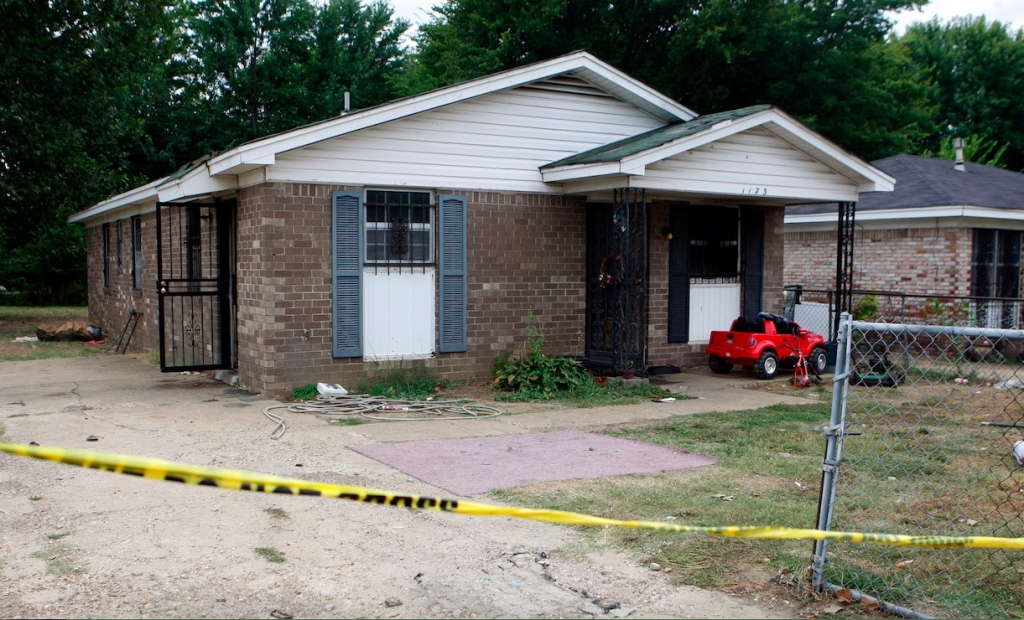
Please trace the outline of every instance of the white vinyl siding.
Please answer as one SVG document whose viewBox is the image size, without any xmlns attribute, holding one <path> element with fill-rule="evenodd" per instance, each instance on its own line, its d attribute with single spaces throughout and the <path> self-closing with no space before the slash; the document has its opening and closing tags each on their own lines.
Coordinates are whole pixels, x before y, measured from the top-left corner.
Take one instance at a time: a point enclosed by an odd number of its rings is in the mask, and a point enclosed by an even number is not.
<svg viewBox="0 0 1024 620">
<path fill-rule="evenodd" d="M 400 271 L 366 267 L 363 276 L 364 358 L 369 361 L 394 361 L 429 358 L 434 355 L 435 329 L 435 279 L 433 267 L 418 267 L 413 270 Z"/>
<path fill-rule="evenodd" d="M 394 121 L 278 155 L 274 166 L 268 168 L 268 180 L 408 187 L 453 187 L 509 191 L 550 192 L 551 187 L 543 182 L 539 170 L 541 165 L 664 125 L 661 121 L 627 103 L 609 97 L 522 87 L 508 91 L 501 91 Z"/>
<path fill-rule="evenodd" d="M 690 283 L 690 306 L 689 343 L 701 343 L 708 342 L 712 331 L 729 329 L 733 320 L 740 314 L 740 284 L 704 284 Z"/>
<path fill-rule="evenodd" d="M 763 128 L 754 128 L 650 165 L 643 177 L 635 177 L 630 181 L 632 186 L 638 187 L 776 198 L 791 198 L 833 200 L 856 200 L 856 184 L 805 154 Z"/>
</svg>

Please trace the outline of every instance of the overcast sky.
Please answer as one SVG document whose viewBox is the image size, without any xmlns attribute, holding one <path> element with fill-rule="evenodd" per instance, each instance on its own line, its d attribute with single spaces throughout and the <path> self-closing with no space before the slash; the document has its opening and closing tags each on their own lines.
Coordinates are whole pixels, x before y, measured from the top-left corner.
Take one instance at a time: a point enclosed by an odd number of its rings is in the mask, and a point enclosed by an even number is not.
<svg viewBox="0 0 1024 620">
<path fill-rule="evenodd" d="M 983 15 L 990 21 L 999 21 L 1012 24 L 1014 30 L 1024 27 L 1024 0 L 932 0 L 922 11 L 905 11 L 895 16 L 898 31 L 902 32 L 910 24 L 917 21 L 926 21 L 938 16 L 943 23 L 953 17 L 968 15 Z M 406 18 L 415 25 L 427 21 L 431 13 L 431 6 L 442 4 L 443 0 L 390 0 L 397 16 Z"/>
</svg>

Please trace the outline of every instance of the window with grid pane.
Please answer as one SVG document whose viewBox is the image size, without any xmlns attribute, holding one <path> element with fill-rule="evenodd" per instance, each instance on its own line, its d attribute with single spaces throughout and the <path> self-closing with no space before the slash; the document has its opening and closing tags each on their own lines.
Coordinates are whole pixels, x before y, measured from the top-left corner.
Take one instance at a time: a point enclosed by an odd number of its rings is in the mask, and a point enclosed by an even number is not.
<svg viewBox="0 0 1024 620">
<path fill-rule="evenodd" d="M 369 265 L 404 266 L 424 266 L 433 264 L 433 211 L 430 192 L 367 190 L 366 195 L 366 236 L 365 261 Z"/>
<path fill-rule="evenodd" d="M 690 233 L 690 278 L 699 282 L 714 283 L 735 283 L 739 281 L 739 228 L 738 209 L 726 207 L 702 206 L 690 211 L 689 229 Z"/>
</svg>

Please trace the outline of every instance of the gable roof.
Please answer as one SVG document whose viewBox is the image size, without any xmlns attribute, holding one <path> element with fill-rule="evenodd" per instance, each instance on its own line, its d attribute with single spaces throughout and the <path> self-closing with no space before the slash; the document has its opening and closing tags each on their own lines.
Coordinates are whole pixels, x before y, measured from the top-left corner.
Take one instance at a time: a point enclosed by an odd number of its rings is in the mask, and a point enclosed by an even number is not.
<svg viewBox="0 0 1024 620">
<path fill-rule="evenodd" d="M 686 122 L 666 126 L 624 139 L 542 166 L 542 169 L 581 164 L 603 163 L 621 160 L 628 157 L 707 130 L 722 122 L 744 117 L 759 112 L 770 109 L 771 105 L 759 105 L 736 110 L 703 115 Z"/>
<path fill-rule="evenodd" d="M 837 174 L 848 179 L 858 192 L 892 191 L 894 182 L 893 178 L 835 144 L 772 105 L 759 105 L 701 116 L 694 119 L 666 126 L 624 139 L 542 166 L 545 182 L 571 182 L 589 178 L 616 175 L 643 175 L 647 166 L 722 139 L 756 128 L 763 128 L 795 149 L 822 163 Z"/>
<path fill-rule="evenodd" d="M 488 94 L 546 81 L 549 87 L 561 77 L 566 77 L 578 87 L 582 82 L 630 104 L 664 122 L 672 124 L 688 121 L 697 116 L 695 112 L 584 51 L 573 53 L 431 91 L 248 142 L 195 165 L 184 167 L 171 175 L 106 200 L 71 216 L 70 222 L 83 222 L 128 206 L 177 199 L 210 192 L 228 191 L 237 185 L 236 175 L 274 164 L 279 154 L 388 122 Z"/>
<path fill-rule="evenodd" d="M 953 161 L 906 154 L 901 154 L 871 162 L 874 166 L 897 178 L 894 192 L 876 192 L 863 194 L 855 207 L 859 216 L 865 213 L 886 211 L 902 217 L 935 217 L 939 208 L 948 207 L 960 209 L 959 213 L 948 212 L 944 215 L 968 214 L 965 210 L 970 208 L 1011 212 L 1024 211 L 1024 174 L 1018 173 L 965 161 L 965 171 L 955 170 Z M 786 209 L 787 220 L 804 222 L 834 220 L 837 212 L 837 204 L 792 205 Z M 828 215 L 815 219 L 815 215 Z"/>
<path fill-rule="evenodd" d="M 632 104 L 666 123 L 676 123 L 694 118 L 697 114 L 666 96 L 587 53 L 580 51 L 410 97 L 244 144 L 212 159 L 209 165 L 212 174 L 227 173 L 235 174 L 273 163 L 274 156 L 278 153 L 299 148 L 383 123 L 494 92 L 514 88 L 561 75 L 569 75 L 594 85 L 615 97 Z"/>
</svg>

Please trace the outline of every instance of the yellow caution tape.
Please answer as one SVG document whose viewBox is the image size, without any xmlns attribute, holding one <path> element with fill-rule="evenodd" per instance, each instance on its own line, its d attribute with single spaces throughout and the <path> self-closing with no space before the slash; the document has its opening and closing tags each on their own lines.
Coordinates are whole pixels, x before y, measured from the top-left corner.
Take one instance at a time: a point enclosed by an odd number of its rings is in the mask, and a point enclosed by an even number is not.
<svg viewBox="0 0 1024 620">
<path fill-rule="evenodd" d="M 0 451 L 7 453 L 146 478 L 236 490 L 336 498 L 417 509 L 428 509 L 477 516 L 506 516 L 560 524 L 594 526 L 615 526 L 678 533 L 699 533 L 729 537 L 750 538 L 831 540 L 932 548 L 969 547 L 1024 549 L 1024 538 L 932 536 L 915 536 L 869 533 L 826 531 L 811 529 L 741 526 L 702 527 L 659 522 L 617 520 L 564 511 L 497 506 L 461 500 L 443 499 L 351 486 L 309 481 L 241 471 L 201 467 L 127 455 L 19 444 L 0 443 Z"/>
</svg>

